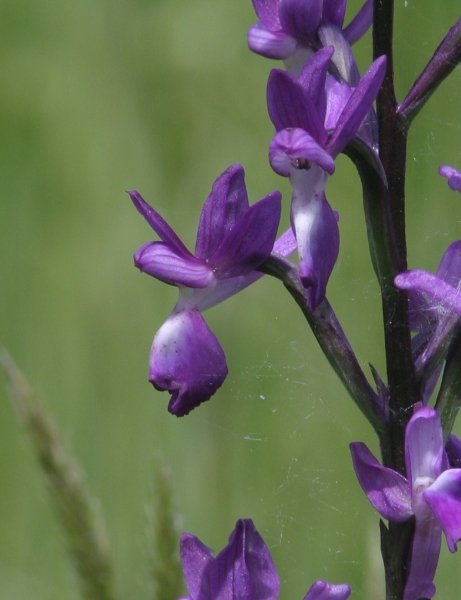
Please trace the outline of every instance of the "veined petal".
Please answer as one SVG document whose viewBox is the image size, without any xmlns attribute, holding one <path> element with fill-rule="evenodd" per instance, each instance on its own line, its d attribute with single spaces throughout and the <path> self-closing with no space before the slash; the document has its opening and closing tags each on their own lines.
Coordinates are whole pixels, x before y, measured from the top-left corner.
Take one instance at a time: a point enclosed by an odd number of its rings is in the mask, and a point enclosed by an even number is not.
<svg viewBox="0 0 461 600">
<path fill-rule="evenodd" d="M 173 312 L 157 333 L 152 344 L 149 367 L 149 380 L 157 390 L 163 391 L 167 390 L 172 396 L 168 406 L 168 411 L 177 416 L 186 415 L 194 408 L 211 397 L 222 384 L 227 374 L 227 367 L 224 353 L 216 337 L 208 327 L 200 313 L 196 310 L 182 310 L 178 312 Z"/>
<path fill-rule="evenodd" d="M 299 128 L 304 130 L 322 146 L 326 143 L 327 135 L 323 123 L 316 106 L 302 85 L 290 74 L 282 70 L 275 69 L 270 72 L 267 87 L 267 103 L 269 115 L 277 131 L 287 128 Z"/>
<path fill-rule="evenodd" d="M 309 167 L 311 162 L 317 165 L 327 173 L 332 174 L 335 169 L 334 159 L 303 129 L 295 128 L 291 128 L 280 131 L 271 142 L 269 149 L 269 160 L 274 171 L 283 176 L 288 176 L 292 173 L 293 169 L 302 169 L 304 166 Z M 302 164 L 307 161 L 308 164 Z"/>
<path fill-rule="evenodd" d="M 331 23 L 341 28 L 343 24 L 346 8 L 347 0 L 323 0 L 322 20 L 325 22 Z"/>
<path fill-rule="evenodd" d="M 204 574 L 209 568 L 214 559 L 212 555 L 212 550 L 207 547 L 196 537 L 188 533 L 183 533 L 180 539 L 180 554 L 183 571 L 189 593 L 190 600 L 197 600 L 203 593 L 201 589 L 204 582 Z"/>
<path fill-rule="evenodd" d="M 145 219 L 154 230 L 163 242 L 167 244 L 179 254 L 187 258 L 192 255 L 191 254 L 176 234 L 166 222 L 142 197 L 138 192 L 133 190 L 128 192 L 135 207 L 138 211 Z"/>
<path fill-rule="evenodd" d="M 340 584 L 334 585 L 322 580 L 317 580 L 311 587 L 304 598 L 304 600 L 345 600 L 350 596 L 351 590 L 350 586 L 346 584 Z"/>
<path fill-rule="evenodd" d="M 162 242 L 151 242 L 141 247 L 134 255 L 134 263 L 137 268 L 170 285 L 184 286 L 192 288 L 203 288 L 210 284 L 214 277 L 213 273 L 209 266 L 203 261 L 195 258 L 191 253 L 187 258 L 176 253 L 175 249 Z"/>
<path fill-rule="evenodd" d="M 333 64 L 337 69 L 341 77 L 351 86 L 356 86 L 360 79 L 360 73 L 353 53 L 350 46 L 339 27 L 331 23 L 323 23 L 318 31 L 318 35 L 321 42 L 324 47 L 333 47 L 335 51 L 331 60 Z"/>
<path fill-rule="evenodd" d="M 327 103 L 325 119 L 325 127 L 327 131 L 336 129 L 339 119 L 354 90 L 350 85 L 343 81 L 344 82 L 337 81 L 333 76 L 327 76 L 326 84 L 327 98 Z"/>
<path fill-rule="evenodd" d="M 405 451 L 407 475 L 413 488 L 418 480 L 424 481 L 429 479 L 435 481 L 444 468 L 448 467 L 444 448 L 442 430 L 439 415 L 434 409 L 427 407 L 423 407 L 416 411 L 407 424 L 405 438 Z"/>
<path fill-rule="evenodd" d="M 364 4 L 357 14 L 343 31 L 345 37 L 350 45 L 352 45 L 362 37 L 370 27 L 373 21 L 373 0 L 366 0 Z"/>
<path fill-rule="evenodd" d="M 449 550 L 454 553 L 457 549 L 457 543 L 461 538 L 461 469 L 448 469 L 441 474 L 432 485 L 423 492 L 422 496 L 434 513 L 446 537 Z"/>
<path fill-rule="evenodd" d="M 365 117 L 372 106 L 381 86 L 385 74 L 386 64 L 386 57 L 382 56 L 376 60 L 362 77 L 350 98 L 339 120 L 337 127 L 334 132 L 326 147 L 326 148 L 334 158 L 341 152 L 356 133 Z"/>
<path fill-rule="evenodd" d="M 279 592 L 279 581 L 275 566 L 266 545 L 255 528 L 253 523 L 250 519 L 238 520 L 234 530 L 229 539 L 229 543 L 217 556 L 207 574 L 209 594 L 207 596 L 203 595 L 198 600 L 276 600 Z"/>
<path fill-rule="evenodd" d="M 327 73 L 334 51 L 334 47 L 327 47 L 312 54 L 306 62 L 299 76 L 299 82 L 303 87 L 307 96 L 309 96 L 312 101 L 317 108 L 320 120 L 324 122 L 327 103 L 327 97 L 325 88 Z"/>
<path fill-rule="evenodd" d="M 279 10 L 279 0 L 252 0 L 253 6 L 256 13 L 261 22 L 270 30 L 273 31 L 280 29 Z"/>
<path fill-rule="evenodd" d="M 442 165 L 438 171 L 440 175 L 446 177 L 448 180 L 448 184 L 451 189 L 455 191 L 461 192 L 461 173 L 452 167 L 446 165 Z"/>
<path fill-rule="evenodd" d="M 250 50 L 267 58 L 283 60 L 288 58 L 294 54 L 297 47 L 297 43 L 295 39 L 281 31 L 272 31 L 266 28 L 264 24 L 257 23 L 248 30 L 247 39 Z"/>
<path fill-rule="evenodd" d="M 412 270 L 398 275 L 394 281 L 396 286 L 401 289 L 413 289 L 426 294 L 433 304 L 438 305 L 438 309 L 443 308 L 448 309 L 461 316 L 461 291 L 444 282 L 437 276 L 422 270 Z"/>
<path fill-rule="evenodd" d="M 281 26 L 284 32 L 290 35 L 303 45 L 309 45 L 315 43 L 316 39 L 316 33 L 320 22 L 322 9 L 322 0 L 284 0 L 280 0 L 279 11 L 279 15 Z"/>
<path fill-rule="evenodd" d="M 420 519 L 416 518 L 415 530 L 410 565 L 404 593 L 404 600 L 419 600 L 433 597 L 435 593 L 436 589 L 433 583 L 439 556 L 441 543 L 441 529 L 435 517 L 425 519 Z"/>
<path fill-rule="evenodd" d="M 198 258 L 207 259 L 213 254 L 224 238 L 234 227 L 248 209 L 249 205 L 244 178 L 245 174 L 243 169 L 240 165 L 236 164 L 231 166 L 218 177 L 212 186 L 212 190 L 203 207 L 200 218 L 198 229 L 195 253 Z"/>
<path fill-rule="evenodd" d="M 366 445 L 360 442 L 354 442 L 350 446 L 354 467 L 358 480 L 368 499 L 381 516 L 390 521 L 403 522 L 409 519 L 412 515 L 410 486 L 407 480 L 401 474 L 381 465 L 368 449 Z"/>
<path fill-rule="evenodd" d="M 281 194 L 277 190 L 250 207 L 234 227 L 226 235 L 216 250 L 209 259 L 209 264 L 218 279 L 237 277 L 251 272 L 264 262 L 269 256 L 272 250 L 276 236 L 281 214 Z"/>
</svg>

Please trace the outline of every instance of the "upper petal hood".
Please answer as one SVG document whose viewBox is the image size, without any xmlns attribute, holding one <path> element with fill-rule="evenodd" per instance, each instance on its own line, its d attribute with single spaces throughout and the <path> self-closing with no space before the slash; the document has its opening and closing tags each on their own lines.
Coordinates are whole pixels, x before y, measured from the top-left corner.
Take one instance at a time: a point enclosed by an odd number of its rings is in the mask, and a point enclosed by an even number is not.
<svg viewBox="0 0 461 600">
<path fill-rule="evenodd" d="M 419 478 L 428 478 L 434 481 L 448 465 L 444 449 L 442 430 L 439 417 L 437 413 L 433 408 L 425 407 L 416 411 L 406 426 L 405 445 L 406 468 L 409 481 L 413 484 Z"/>
<path fill-rule="evenodd" d="M 279 579 L 267 546 L 255 528 L 253 522 L 249 519 L 242 519 L 237 522 L 236 526 L 229 539 L 229 544 L 219 553 L 209 571 L 208 576 L 210 594 L 208 598 L 201 598 L 201 600 L 276 600 L 279 592 Z"/>
<path fill-rule="evenodd" d="M 211 192 L 205 203 L 201 213 L 198 229 L 195 254 L 198 258 L 207 259 L 213 254 L 223 239 L 234 227 L 248 209 L 249 203 L 244 178 L 244 170 L 240 165 L 236 164 L 231 166 L 218 177 L 213 184 Z"/>
<path fill-rule="evenodd" d="M 259 267 L 269 256 L 274 245 L 281 214 L 281 193 L 274 192 L 256 203 L 249 208 L 231 230 L 225 236 L 209 259 L 209 264 L 217 279 L 236 277 L 247 274 Z"/>
</svg>

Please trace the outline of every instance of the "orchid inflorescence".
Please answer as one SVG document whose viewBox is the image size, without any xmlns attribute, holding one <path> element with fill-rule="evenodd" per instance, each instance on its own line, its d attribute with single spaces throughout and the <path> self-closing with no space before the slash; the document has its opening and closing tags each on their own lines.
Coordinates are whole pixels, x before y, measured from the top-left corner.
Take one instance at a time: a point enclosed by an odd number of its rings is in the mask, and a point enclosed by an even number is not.
<svg viewBox="0 0 461 600">
<path fill-rule="evenodd" d="M 359 482 L 371 504 L 390 525 L 380 527 L 388 600 L 432 599 L 442 531 L 452 553 L 461 537 L 461 442 L 450 433 L 461 402 L 461 240 L 452 242 L 446 250 L 436 274 L 407 268 L 403 185 L 407 134 L 411 123 L 438 85 L 461 59 L 461 18 L 450 30 L 400 105 L 394 100 L 392 46 L 392 13 L 390 0 L 374 4 L 368 0 L 345 28 L 346 0 L 252 0 L 259 21 L 248 32 L 249 49 L 265 57 L 284 61 L 285 69 L 275 68 L 270 72 L 267 85 L 267 111 L 275 130 L 268 146 L 269 167 L 291 183 L 290 222 L 280 228 L 282 197 L 276 190 L 250 206 L 241 165 L 232 165 L 217 178 L 200 216 L 194 253 L 190 252 L 162 217 L 135 191 L 128 192 L 135 206 L 160 239 L 143 245 L 134 255 L 136 268 L 180 290 L 176 306 L 154 338 L 149 361 L 149 380 L 157 390 L 170 392 L 169 412 L 183 417 L 218 391 L 228 372 L 224 350 L 201 314 L 268 274 L 282 281 L 301 309 L 326 356 L 379 438 L 382 465 L 362 442 L 351 443 L 353 465 Z M 340 249 L 340 219 L 325 193 L 329 176 L 335 176 L 335 160 L 341 152 L 352 158 L 361 180 L 371 258 L 382 293 L 387 379 L 372 369 L 373 384 L 368 381 L 325 295 Z M 190 600 L 276 600 L 280 585 L 269 551 L 249 519 L 238 522 L 227 547 L 216 557 L 196 537 L 185 533 L 181 539 L 181 556 Z M 374 61 L 361 76 L 351 46 L 374 25 Z M 351 591 L 346 584 L 334 585 L 318 580 L 308 592 L 304 600 L 346 599 Z M 452 190 L 461 192 L 461 173 L 449 166 L 441 166 L 439 171 Z M 437 388 L 434 407 L 428 405 Z"/>
</svg>

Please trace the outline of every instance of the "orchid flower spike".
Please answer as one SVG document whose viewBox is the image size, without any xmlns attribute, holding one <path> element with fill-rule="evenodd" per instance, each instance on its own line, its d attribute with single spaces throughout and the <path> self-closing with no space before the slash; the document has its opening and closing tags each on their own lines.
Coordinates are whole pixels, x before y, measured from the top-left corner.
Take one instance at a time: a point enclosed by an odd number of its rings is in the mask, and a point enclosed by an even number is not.
<svg viewBox="0 0 461 600">
<path fill-rule="evenodd" d="M 415 531 L 410 564 L 404 594 L 404 600 L 418 600 L 422 598 L 432 598 L 436 592 L 433 581 L 439 557 L 442 530 L 445 535 L 450 552 L 456 552 L 457 543 L 461 538 L 461 468 L 451 468 L 444 447 L 442 429 L 439 416 L 434 409 L 418 405 L 406 428 L 405 440 L 406 478 L 399 473 L 381 465 L 369 450 L 365 444 L 356 441 L 350 445 L 354 467 L 358 480 L 368 499 L 381 516 L 393 522 L 404 522 L 414 515 L 415 519 Z"/>
<path fill-rule="evenodd" d="M 279 578 L 269 550 L 250 519 L 240 519 L 230 536 L 228 545 L 214 558 L 212 551 L 193 535 L 186 533 L 181 536 L 180 547 L 181 560 L 189 594 L 186 600 L 276 600 L 280 589 Z M 325 581 L 315 581 L 303 600 L 346 600 L 350 594 L 350 588 L 347 584 L 332 585 Z"/>
<path fill-rule="evenodd" d="M 248 32 L 248 43 L 251 50 L 267 58 L 287 60 L 287 66 L 293 72 L 298 71 L 311 53 L 325 46 L 334 45 L 337 50 L 339 61 L 346 62 L 352 54 L 349 47 L 364 35 L 372 23 L 373 15 L 373 0 L 367 0 L 348 26 L 343 29 L 344 18 L 347 4 L 346 0 L 252 0 L 254 8 L 259 20 Z"/>
<path fill-rule="evenodd" d="M 269 77 L 267 92 L 268 112 L 277 132 L 269 147 L 269 158 L 272 168 L 279 174 L 289 178 L 293 189 L 291 208 L 291 222 L 297 241 L 300 275 L 302 281 L 308 292 L 308 304 L 313 311 L 324 300 L 327 283 L 339 253 L 339 240 L 338 215 L 332 209 L 325 196 L 325 189 L 328 177 L 334 173 L 336 156 L 342 151 L 357 133 L 364 119 L 369 112 L 380 88 L 385 72 L 386 58 L 382 57 L 376 60 L 362 78 L 355 89 L 343 84 L 327 86 L 328 67 L 334 48 L 325 48 L 312 55 L 307 62 L 298 79 L 283 70 L 273 70 Z"/>
<path fill-rule="evenodd" d="M 273 192 L 250 207 L 245 186 L 243 167 L 234 164 L 218 177 L 203 208 L 198 229 L 195 254 L 191 253 L 160 215 L 135 191 L 128 192 L 134 204 L 161 240 L 143 245 L 134 255 L 135 266 L 163 282 L 179 287 L 179 297 L 175 308 L 155 337 L 151 349 L 149 368 L 149 380 L 157 390 L 167 390 L 171 395 L 168 410 L 177 416 L 186 415 L 194 408 L 211 397 L 222 384 L 227 374 L 227 366 L 224 353 L 216 337 L 211 331 L 202 316 L 201 311 L 238 292 L 262 275 L 254 271 L 269 257 L 273 248 L 281 213 L 281 196 L 279 192 Z M 285 236 L 282 241 L 282 251 L 292 252 L 291 242 Z"/>
</svg>

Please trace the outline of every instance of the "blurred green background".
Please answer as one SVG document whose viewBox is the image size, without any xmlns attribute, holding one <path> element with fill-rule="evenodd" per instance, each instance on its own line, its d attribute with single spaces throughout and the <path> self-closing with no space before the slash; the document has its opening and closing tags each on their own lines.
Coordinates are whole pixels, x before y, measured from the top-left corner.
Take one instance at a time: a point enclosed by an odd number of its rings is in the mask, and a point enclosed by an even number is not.
<svg viewBox="0 0 461 600">
<path fill-rule="evenodd" d="M 147 381 L 147 362 L 152 338 L 174 305 L 177 291 L 133 269 L 132 253 L 154 235 L 132 206 L 124 190 L 137 188 L 193 248 L 199 211 L 217 175 L 234 162 L 244 164 L 251 203 L 278 187 L 285 195 L 285 223 L 290 196 L 287 182 L 271 172 L 266 157 L 272 130 L 265 108 L 265 84 L 272 62 L 251 54 L 246 47 L 246 29 L 256 21 L 250 0 L 81 0 L 51 1 L 3 0 L 0 5 L 0 341 L 12 354 L 58 422 L 67 448 L 75 453 L 104 512 L 115 561 L 119 599 L 151 599 L 147 508 L 152 491 L 154 459 L 159 453 L 174 473 L 176 505 L 182 516 L 181 530 L 192 532 L 217 552 L 224 546 L 237 518 L 251 516 L 270 548 L 282 581 L 281 599 L 299 600 L 318 577 L 352 584 L 355 598 L 382 599 L 377 517 L 353 478 L 348 442 L 361 439 L 377 450 L 369 426 L 336 380 L 292 301 L 276 281 L 266 279 L 205 314 L 227 355 L 230 376 L 214 398 L 181 420 L 166 412 L 168 396 L 155 391 Z M 74 575 L 63 550 L 62 533 L 55 520 L 28 441 L 17 421 L 2 383 L 0 387 L 0 599 L 5 600 L 77 600 Z M 436 94 L 414 125 L 408 152 L 408 229 L 410 266 L 435 270 L 444 248 L 460 236 L 460 199 L 435 172 L 441 162 L 461 168 L 460 124 L 461 78 L 458 69 Z M 341 254 L 329 287 L 329 296 L 366 370 L 369 361 L 384 374 L 379 293 L 367 253 L 359 185 L 353 167 L 341 156 L 326 195 L 341 215 Z M 396 6 L 396 79 L 400 100 L 458 14 L 458 2 L 399 1 Z M 440 600 L 456 598 L 461 590 L 460 556 L 449 556 L 444 547 L 437 583 Z M 369 65 L 370 37 L 356 45 L 362 71 Z M 352 15 L 360 3 L 349 6 Z"/>
</svg>

